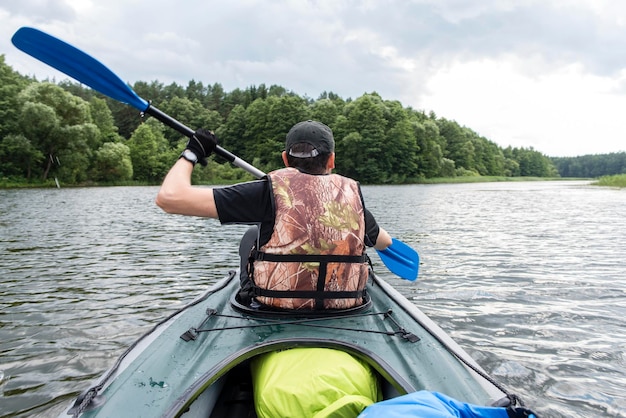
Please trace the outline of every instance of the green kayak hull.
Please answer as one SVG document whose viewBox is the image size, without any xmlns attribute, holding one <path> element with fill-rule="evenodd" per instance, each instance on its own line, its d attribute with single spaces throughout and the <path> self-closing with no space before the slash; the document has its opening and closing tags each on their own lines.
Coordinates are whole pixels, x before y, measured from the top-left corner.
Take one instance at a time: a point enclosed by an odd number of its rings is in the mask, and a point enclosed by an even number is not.
<svg viewBox="0 0 626 418">
<path fill-rule="evenodd" d="M 230 393 L 239 383 L 249 381 L 249 362 L 254 357 L 270 351 L 298 347 L 327 347 L 345 351 L 366 361 L 378 373 L 385 399 L 420 390 L 437 391 L 462 401 L 480 405 L 507 405 L 509 398 L 505 390 L 485 373 L 475 361 L 438 326 L 390 285 L 372 273 L 367 289 L 370 300 L 365 306 L 345 311 L 319 314 L 271 312 L 246 308 L 239 304 L 235 298 L 239 285 L 238 273 L 233 271 L 197 299 L 156 326 L 128 349 L 115 365 L 78 398 L 61 416 L 102 417 L 188 417 L 235 416 L 235 412 L 225 409 L 229 397 L 240 397 L 239 407 L 246 409 L 242 416 L 254 410 L 250 393 Z"/>
</svg>

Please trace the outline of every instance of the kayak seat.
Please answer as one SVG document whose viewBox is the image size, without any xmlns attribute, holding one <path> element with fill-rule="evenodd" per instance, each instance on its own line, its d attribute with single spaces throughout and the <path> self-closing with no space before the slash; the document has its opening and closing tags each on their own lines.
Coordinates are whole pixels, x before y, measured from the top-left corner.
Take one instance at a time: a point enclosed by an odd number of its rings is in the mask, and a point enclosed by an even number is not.
<svg viewBox="0 0 626 418">
<path fill-rule="evenodd" d="M 305 310 L 301 310 L 283 309 L 269 306 L 254 302 L 250 305 L 242 303 L 238 292 L 235 292 L 230 299 L 231 306 L 236 310 L 247 315 L 261 317 L 311 317 L 330 316 L 353 315 L 367 310 L 371 307 L 372 303 L 370 296 L 366 293 L 364 295 L 365 302 L 360 306 L 344 309 Z"/>
</svg>

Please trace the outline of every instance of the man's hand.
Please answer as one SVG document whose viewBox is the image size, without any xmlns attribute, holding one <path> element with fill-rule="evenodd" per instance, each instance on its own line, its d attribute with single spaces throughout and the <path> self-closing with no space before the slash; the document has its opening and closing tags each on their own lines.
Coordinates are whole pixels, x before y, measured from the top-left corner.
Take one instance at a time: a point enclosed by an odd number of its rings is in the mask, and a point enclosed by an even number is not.
<svg viewBox="0 0 626 418">
<path fill-rule="evenodd" d="M 206 158 L 213 152 L 219 141 L 212 131 L 211 131 L 202 128 L 197 130 L 193 136 L 189 140 L 185 148 L 193 152 L 198 158 L 198 162 L 204 166 L 206 166 L 207 162 Z"/>
</svg>

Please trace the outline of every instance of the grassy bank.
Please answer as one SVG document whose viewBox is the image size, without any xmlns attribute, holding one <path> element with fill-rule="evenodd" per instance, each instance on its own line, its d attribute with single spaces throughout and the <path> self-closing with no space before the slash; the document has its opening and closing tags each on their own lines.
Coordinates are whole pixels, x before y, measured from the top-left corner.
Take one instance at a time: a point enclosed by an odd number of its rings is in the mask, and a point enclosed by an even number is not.
<svg viewBox="0 0 626 418">
<path fill-rule="evenodd" d="M 17 189 L 40 188 L 64 188 L 87 187 L 125 186 L 140 186 L 153 185 L 149 183 L 136 181 L 127 181 L 115 183 L 108 183 L 88 182 L 73 184 L 67 184 L 60 182 L 58 185 L 52 178 L 45 181 L 41 180 L 25 181 L 26 180 L 19 181 L 15 181 L 3 179 L 0 179 L 0 189 Z"/>
<path fill-rule="evenodd" d="M 554 178 L 532 177 L 481 176 L 460 176 L 456 177 L 446 177 L 415 180 L 414 184 L 451 184 L 472 183 L 495 182 L 512 182 L 535 181 L 543 181 L 586 180 L 577 178 Z M 55 188 L 57 185 L 54 180 L 40 181 L 16 181 L 5 179 L 0 179 L 0 189 L 31 188 Z M 145 186 L 158 185 L 161 183 L 153 183 L 134 181 L 126 181 L 124 182 L 105 183 L 99 182 L 87 182 L 79 184 L 68 184 L 60 183 L 60 187 L 96 187 L 119 186 Z M 201 184 L 206 185 L 227 185 L 236 183 L 242 180 L 224 179 L 212 179 L 209 181 L 202 181 Z M 621 186 L 612 184 L 599 184 L 616 187 L 626 187 L 626 184 Z M 626 183 L 626 175 L 623 175 L 622 182 Z"/>
<path fill-rule="evenodd" d="M 626 186 L 626 174 L 618 174 L 620 175 L 604 176 L 599 178 L 597 182 L 591 183 L 594 185 L 610 187 L 625 188 Z"/>
<path fill-rule="evenodd" d="M 581 179 L 561 178 L 526 177 L 517 177 L 495 176 L 461 176 L 457 177 L 448 177 L 425 179 L 421 179 L 416 183 L 423 184 L 438 184 L 461 183 L 471 183 L 494 182 L 512 182 L 535 181 L 544 181 L 567 180 L 579 180 Z"/>
<path fill-rule="evenodd" d="M 4 178 L 0 178 L 0 189 L 14 189 L 37 188 L 50 188 L 57 187 L 55 182 L 52 180 L 44 181 L 40 180 L 32 181 L 20 180 L 16 180 Z"/>
<path fill-rule="evenodd" d="M 484 183 L 512 181 L 516 182 L 523 181 L 559 181 L 590 180 L 586 179 L 569 177 L 565 178 L 559 177 L 517 177 L 495 176 L 460 176 L 456 177 L 440 177 L 428 179 L 416 179 L 409 183 L 416 184 L 440 184 L 473 183 Z M 54 188 L 58 186 L 52 178 L 45 181 L 39 180 L 27 181 L 4 178 L 0 178 L 0 189 Z M 59 187 L 96 187 L 119 186 L 157 186 L 161 183 L 155 183 L 136 181 L 111 182 L 110 183 L 100 182 L 86 182 L 78 184 L 68 184 L 60 183 Z M 208 180 L 203 180 L 193 183 L 209 186 L 220 186 L 232 184 L 253 179 L 251 177 L 248 179 L 244 178 L 238 179 L 229 178 L 225 179 L 216 178 Z M 622 177 L 622 186 L 615 184 L 599 184 L 602 185 L 620 187 L 624 187 L 626 173 Z M 609 176 L 608 179 L 621 176 Z"/>
<path fill-rule="evenodd" d="M 162 183 L 151 182 L 135 181 L 111 182 L 86 182 L 74 184 L 66 184 L 60 181 L 59 185 L 52 179 L 44 181 L 40 180 L 27 181 L 23 180 L 14 180 L 0 179 L 0 189 L 17 189 L 40 188 L 68 188 L 91 187 L 106 187 L 129 186 L 157 186 Z M 211 181 L 203 181 L 201 185 L 230 185 L 238 182 L 237 180 L 229 179 L 211 179 Z"/>
</svg>

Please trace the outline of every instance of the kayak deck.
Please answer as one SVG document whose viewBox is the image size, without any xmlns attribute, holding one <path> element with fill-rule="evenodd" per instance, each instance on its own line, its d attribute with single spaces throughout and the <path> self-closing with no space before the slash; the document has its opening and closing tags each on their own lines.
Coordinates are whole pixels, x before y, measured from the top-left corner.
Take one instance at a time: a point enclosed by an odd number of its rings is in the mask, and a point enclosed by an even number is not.
<svg viewBox="0 0 626 418">
<path fill-rule="evenodd" d="M 367 286 L 370 300 L 366 306 L 328 315 L 293 313 L 259 312 L 239 305 L 234 297 L 239 287 L 237 272 L 231 272 L 227 277 L 210 288 L 204 295 L 157 327 L 130 349 L 119 365 L 101 378 L 102 389 L 92 404 L 97 406 L 84 412 L 84 417 L 99 416 L 169 417 L 222 416 L 247 416 L 254 411 L 249 363 L 257 355 L 276 350 L 298 347 L 322 347 L 340 349 L 364 360 L 378 373 L 385 399 L 422 389 L 441 392 L 462 401 L 482 405 L 495 405 L 507 396 L 454 341 L 416 307 L 388 284 L 373 274 Z"/>
</svg>

